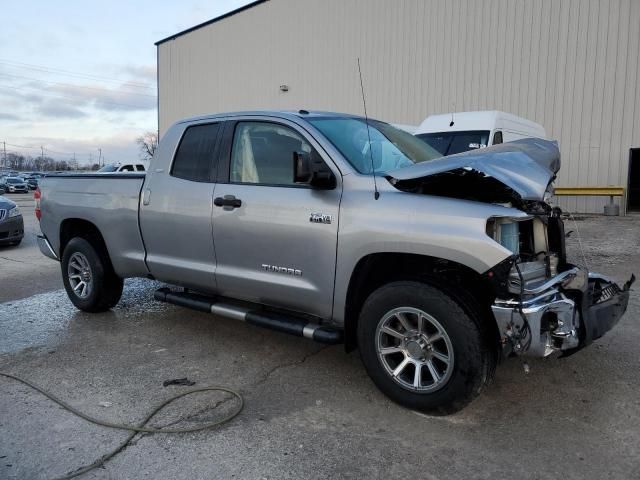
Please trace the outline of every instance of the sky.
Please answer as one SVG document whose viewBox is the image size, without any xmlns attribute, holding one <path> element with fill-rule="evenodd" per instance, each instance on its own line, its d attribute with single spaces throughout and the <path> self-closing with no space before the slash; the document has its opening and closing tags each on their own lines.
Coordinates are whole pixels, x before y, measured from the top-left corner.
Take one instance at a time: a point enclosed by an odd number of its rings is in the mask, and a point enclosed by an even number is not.
<svg viewBox="0 0 640 480">
<path fill-rule="evenodd" d="M 250 0 L 113 0 L 100 2 L 72 0 L 0 0 L 3 12 L 0 30 L 0 157 L 4 141 L 8 151 L 36 157 L 40 155 L 43 146 L 45 155 L 62 161 L 74 157 L 82 164 L 96 163 L 102 150 L 102 159 L 108 163 L 139 159 L 139 149 L 134 140 L 145 132 L 157 130 L 156 42 L 166 37 L 247 4 Z"/>
</svg>

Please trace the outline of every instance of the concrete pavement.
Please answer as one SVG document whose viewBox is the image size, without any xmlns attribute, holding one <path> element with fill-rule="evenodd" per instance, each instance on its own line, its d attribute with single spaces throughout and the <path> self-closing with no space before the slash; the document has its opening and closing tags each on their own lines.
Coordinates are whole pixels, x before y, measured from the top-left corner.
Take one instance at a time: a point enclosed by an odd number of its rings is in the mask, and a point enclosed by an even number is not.
<svg viewBox="0 0 640 480">
<path fill-rule="evenodd" d="M 247 403 L 242 415 L 217 430 L 181 435 L 142 435 L 104 467 L 81 477 L 88 479 L 194 479 L 409 478 L 432 479 L 471 478 L 565 479 L 640 478 L 640 325 L 640 303 L 634 290 L 628 313 L 615 330 L 589 348 L 569 358 L 530 361 L 531 373 L 526 376 L 517 358 L 500 365 L 495 382 L 464 411 L 449 417 L 431 417 L 404 409 L 387 400 L 368 379 L 357 353 L 345 354 L 341 346 L 325 347 L 306 340 L 152 301 L 152 293 L 159 284 L 145 280 L 128 280 L 122 302 L 112 311 L 94 316 L 75 310 L 62 289 L 58 264 L 40 255 L 33 240 L 37 225 L 27 198 L 23 209 L 28 236 L 18 249 L 0 249 L 0 369 L 25 376 L 88 413 L 109 420 L 135 423 L 159 401 L 187 387 L 162 387 L 163 380 L 188 376 L 200 386 L 221 384 L 241 390 Z M 0 478 L 39 479 L 61 475 L 91 461 L 115 446 L 127 433 L 93 426 L 68 414 L 37 393 L 5 379 L 0 379 Z M 567 229 L 581 231 L 583 256 L 575 234 L 569 239 L 571 256 L 621 280 L 640 270 L 640 217 L 612 218 L 594 217 L 567 224 Z M 233 404 L 224 401 L 218 411 L 206 406 L 226 398 L 220 394 L 204 394 L 178 402 L 151 423 L 161 426 L 189 416 L 175 427 L 216 419 Z"/>
</svg>

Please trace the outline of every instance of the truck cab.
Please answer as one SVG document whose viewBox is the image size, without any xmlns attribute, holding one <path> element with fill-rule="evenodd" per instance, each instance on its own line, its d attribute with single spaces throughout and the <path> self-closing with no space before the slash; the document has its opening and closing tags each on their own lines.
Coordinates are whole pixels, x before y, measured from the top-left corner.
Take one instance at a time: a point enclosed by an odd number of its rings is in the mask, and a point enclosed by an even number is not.
<svg viewBox="0 0 640 480">
<path fill-rule="evenodd" d="M 453 112 L 428 116 L 417 128 L 414 134 L 445 156 L 526 138 L 535 138 L 546 139 L 547 135 L 543 126 L 527 119 L 509 113 L 498 111 L 473 111 L 469 112 Z"/>
</svg>

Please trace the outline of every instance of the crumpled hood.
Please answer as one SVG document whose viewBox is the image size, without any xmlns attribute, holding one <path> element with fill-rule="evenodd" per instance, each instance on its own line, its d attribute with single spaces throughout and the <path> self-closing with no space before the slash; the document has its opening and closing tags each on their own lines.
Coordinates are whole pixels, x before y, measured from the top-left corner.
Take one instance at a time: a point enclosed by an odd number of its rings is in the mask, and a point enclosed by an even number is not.
<svg viewBox="0 0 640 480">
<path fill-rule="evenodd" d="M 513 191 L 523 200 L 542 201 L 549 184 L 555 177 L 560 168 L 560 155 L 557 142 L 532 138 L 529 138 L 466 152 L 416 164 L 411 166 L 390 171 L 385 174 L 394 184 L 399 181 L 414 180 L 454 171 L 475 171 L 492 178 L 500 182 Z"/>
</svg>

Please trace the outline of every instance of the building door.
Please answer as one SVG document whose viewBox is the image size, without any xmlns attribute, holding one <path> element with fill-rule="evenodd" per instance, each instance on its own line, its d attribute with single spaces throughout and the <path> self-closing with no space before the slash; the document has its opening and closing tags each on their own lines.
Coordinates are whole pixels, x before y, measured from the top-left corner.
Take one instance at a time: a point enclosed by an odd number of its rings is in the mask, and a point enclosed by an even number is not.
<svg viewBox="0 0 640 480">
<path fill-rule="evenodd" d="M 640 148 L 632 148 L 630 151 L 630 158 L 628 179 L 627 202 L 627 211 L 640 211 Z"/>
</svg>

